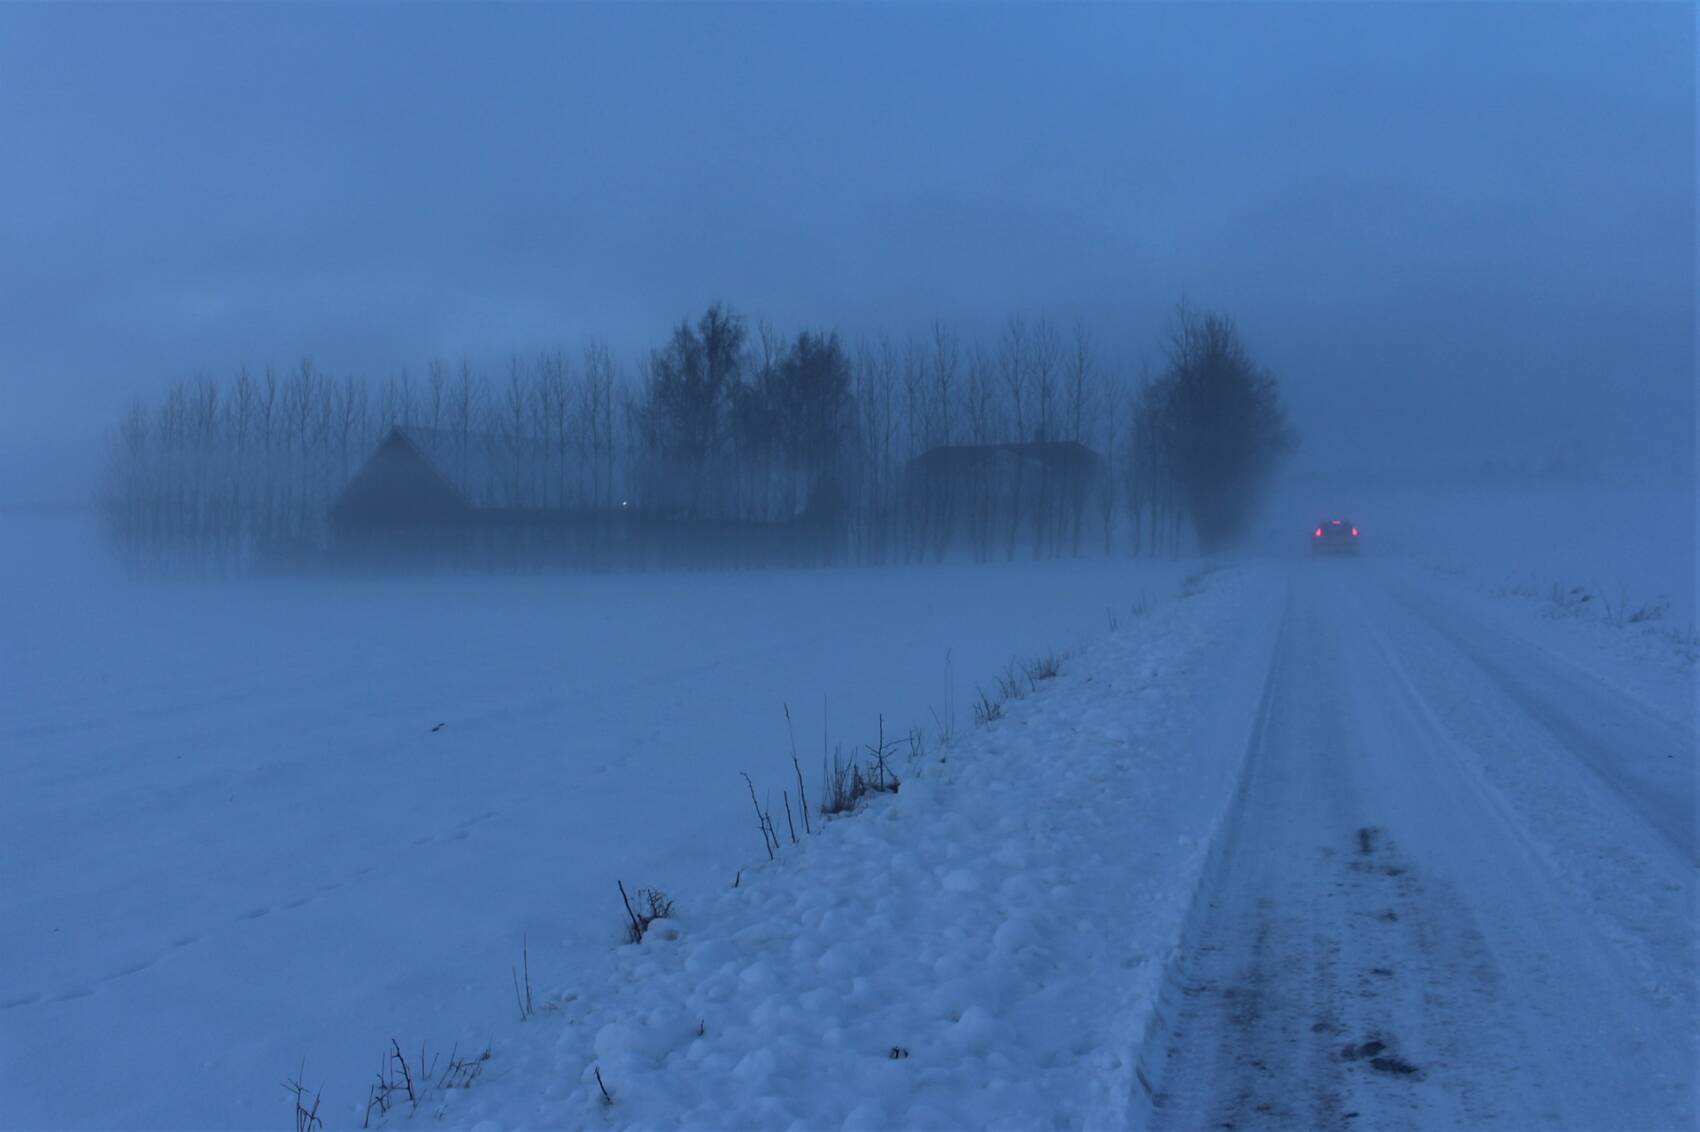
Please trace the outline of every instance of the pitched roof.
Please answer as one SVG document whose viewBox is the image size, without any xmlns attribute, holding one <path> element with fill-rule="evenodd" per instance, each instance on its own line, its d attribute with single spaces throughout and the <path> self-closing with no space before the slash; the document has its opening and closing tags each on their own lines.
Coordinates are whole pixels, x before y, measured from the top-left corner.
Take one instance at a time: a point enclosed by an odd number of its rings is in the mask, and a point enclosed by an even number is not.
<svg viewBox="0 0 1700 1132">
<path fill-rule="evenodd" d="M 394 428 L 385 438 L 350 482 L 330 511 L 333 522 L 362 518 L 415 519 L 462 513 L 467 507 L 467 500 L 439 472 L 401 428 Z"/>
</svg>

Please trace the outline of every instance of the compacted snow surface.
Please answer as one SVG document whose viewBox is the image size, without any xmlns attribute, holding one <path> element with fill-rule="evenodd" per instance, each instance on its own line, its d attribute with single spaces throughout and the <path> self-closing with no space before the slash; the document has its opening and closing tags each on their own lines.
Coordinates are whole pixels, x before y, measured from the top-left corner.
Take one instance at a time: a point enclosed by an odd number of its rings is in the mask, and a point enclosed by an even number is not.
<svg viewBox="0 0 1700 1132">
<path fill-rule="evenodd" d="M 1156 1125 L 1167 1128 L 1450 1127 L 1691 1128 L 1694 1118 L 1694 945 L 1695 813 L 1692 717 L 1670 716 L 1388 574 L 1320 564 L 1292 576 L 1286 614 L 1240 791 L 1177 970 L 1181 998 L 1161 1073 Z"/>
</svg>

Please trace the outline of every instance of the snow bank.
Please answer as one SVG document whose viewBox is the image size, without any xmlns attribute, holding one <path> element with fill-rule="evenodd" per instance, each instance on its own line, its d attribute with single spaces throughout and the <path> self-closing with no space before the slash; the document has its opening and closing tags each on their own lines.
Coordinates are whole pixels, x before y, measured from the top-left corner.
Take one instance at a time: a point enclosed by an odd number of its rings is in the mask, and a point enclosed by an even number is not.
<svg viewBox="0 0 1700 1132">
<path fill-rule="evenodd" d="M 678 891 L 675 919 L 656 923 L 641 944 L 616 949 L 551 994 L 532 1022 L 499 1042 L 485 1081 L 440 1100 L 449 1123 L 488 1130 L 531 1127 L 738 1128 L 1058 1128 L 1124 1125 L 1136 1112 L 1136 1065 L 1209 850 L 1240 767 L 1281 607 L 1275 573 L 1251 568 L 1215 573 L 1201 595 L 1170 601 L 1064 662 L 1062 674 L 1006 708 L 1005 717 L 906 767 L 901 791 L 780 851 L 779 861 L 745 870 L 737 886 Z"/>
</svg>

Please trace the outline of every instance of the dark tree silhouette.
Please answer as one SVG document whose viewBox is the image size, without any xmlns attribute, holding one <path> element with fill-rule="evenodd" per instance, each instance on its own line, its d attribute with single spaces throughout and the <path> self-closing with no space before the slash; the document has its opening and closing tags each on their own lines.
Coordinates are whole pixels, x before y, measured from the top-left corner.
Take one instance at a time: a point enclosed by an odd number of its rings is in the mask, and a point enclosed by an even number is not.
<svg viewBox="0 0 1700 1132">
<path fill-rule="evenodd" d="M 1079 554 L 1087 515 L 1101 518 L 1103 553 L 1177 554 L 1187 550 L 1189 521 L 1205 550 L 1226 544 L 1241 530 L 1270 472 L 1293 443 L 1275 381 L 1252 361 L 1227 318 L 1180 309 L 1170 324 L 1167 368 L 1154 379 L 1122 360 L 1098 357 L 1083 330 L 1068 345 L 1047 320 L 1009 319 L 989 340 L 964 339 L 940 322 L 905 343 L 881 338 L 849 350 L 832 329 L 783 335 L 717 305 L 672 329 L 633 381 L 606 346 L 592 340 L 576 359 L 561 351 L 509 356 L 494 375 L 467 360 L 433 359 L 419 381 L 404 372 L 375 382 L 321 371 L 313 362 L 176 382 L 155 403 L 133 405 L 112 433 L 99 487 L 101 516 L 124 564 L 140 571 L 224 573 L 315 567 L 334 547 L 328 516 L 352 478 L 397 427 L 472 508 L 614 513 L 725 534 L 719 563 L 918 560 Z M 612 542 L 585 539 L 582 555 L 560 554 L 560 568 L 606 568 Z M 687 564 L 659 552 L 627 558 L 643 565 Z"/>
<path fill-rule="evenodd" d="M 816 478 L 834 475 L 852 422 L 850 392 L 851 382 L 849 361 L 836 333 L 822 334 L 800 333 L 775 371 L 766 394 L 789 467 Z"/>
<path fill-rule="evenodd" d="M 702 488 L 711 458 L 717 454 L 726 435 L 731 404 L 741 376 L 746 332 L 742 319 L 718 303 L 707 310 L 694 327 L 686 321 L 678 324 L 666 346 L 654 353 L 650 359 L 645 412 L 648 437 L 661 481 L 687 485 L 691 492 L 690 507 L 693 514 L 702 514 L 707 505 Z"/>
<path fill-rule="evenodd" d="M 1272 473 L 1297 444 L 1274 376 L 1251 359 L 1230 317 L 1195 310 L 1182 303 L 1170 321 L 1167 344 L 1167 368 L 1150 393 L 1161 444 L 1178 492 L 1191 518 L 1201 550 L 1218 550 L 1240 537 Z"/>
</svg>

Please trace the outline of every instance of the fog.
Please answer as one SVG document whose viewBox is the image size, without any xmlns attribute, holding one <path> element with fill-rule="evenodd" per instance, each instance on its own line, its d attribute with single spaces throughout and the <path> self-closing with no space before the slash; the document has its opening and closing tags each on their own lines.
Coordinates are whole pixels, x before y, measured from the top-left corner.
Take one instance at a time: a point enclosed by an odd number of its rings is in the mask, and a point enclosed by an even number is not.
<svg viewBox="0 0 1700 1132">
<path fill-rule="evenodd" d="M 1498 458 L 1538 465 L 1580 450 L 1591 467 L 1657 466 L 1681 476 L 1692 462 L 1694 348 L 1695 38 L 1693 11 L 1680 6 L 1048 8 L 431 8 L 62 8 L 11 6 L 0 12 L 0 141 L 10 169 L 0 189 L 0 373 L 10 404 L 0 423 L 0 499 L 75 502 L 92 490 L 97 445 L 131 398 L 157 399 L 172 380 L 313 359 L 324 372 L 379 380 L 442 358 L 498 369 L 505 357 L 604 339 L 630 375 L 675 323 L 718 301 L 784 330 L 835 329 L 851 341 L 924 333 L 935 320 L 989 339 L 1008 315 L 1086 324 L 1116 366 L 1159 365 L 1162 322 L 1181 297 L 1235 317 L 1256 356 L 1280 377 L 1303 441 L 1299 467 L 1355 475 L 1372 468 L 1410 477 Z"/>
<path fill-rule="evenodd" d="M 0 1001 L 0 1128 L 393 1128 L 417 1114 L 451 1127 L 1164 1127 L 1188 1127 L 1361 1126 L 1694 1126 L 1696 895 L 1696 11 L 1680 5 L 37 6 L 0 5 Z"/>
</svg>

